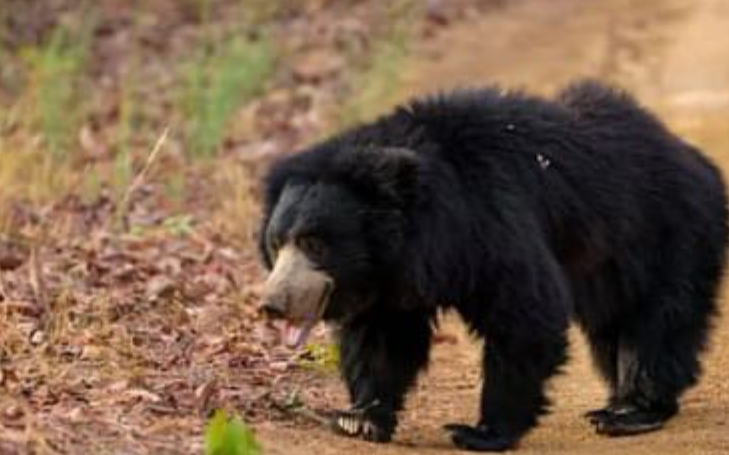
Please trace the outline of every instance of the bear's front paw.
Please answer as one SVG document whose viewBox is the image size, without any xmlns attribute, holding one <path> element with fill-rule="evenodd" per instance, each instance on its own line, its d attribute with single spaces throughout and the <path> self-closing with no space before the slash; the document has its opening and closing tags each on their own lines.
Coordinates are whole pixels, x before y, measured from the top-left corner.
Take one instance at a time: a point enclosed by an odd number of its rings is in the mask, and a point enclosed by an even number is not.
<svg viewBox="0 0 729 455">
<path fill-rule="evenodd" d="M 395 419 L 394 414 L 375 406 L 370 406 L 362 408 L 356 407 L 352 409 L 344 411 L 336 411 L 333 416 L 331 422 L 333 430 L 338 434 L 350 437 L 358 437 L 368 441 L 385 443 L 391 441 L 395 426 Z"/>
<path fill-rule="evenodd" d="M 498 452 L 508 450 L 512 448 L 516 445 L 517 439 L 501 435 L 484 424 L 476 427 L 460 424 L 449 424 L 444 426 L 444 429 L 450 432 L 453 443 L 460 449 L 472 451 L 490 452 Z"/>
</svg>

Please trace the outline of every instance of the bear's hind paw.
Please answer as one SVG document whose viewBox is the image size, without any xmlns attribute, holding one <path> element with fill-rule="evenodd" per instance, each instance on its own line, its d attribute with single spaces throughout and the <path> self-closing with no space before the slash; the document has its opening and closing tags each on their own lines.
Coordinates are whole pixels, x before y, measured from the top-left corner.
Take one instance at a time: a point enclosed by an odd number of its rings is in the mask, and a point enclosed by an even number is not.
<svg viewBox="0 0 729 455">
<path fill-rule="evenodd" d="M 646 433 L 656 431 L 663 427 L 668 417 L 663 413 L 652 411 L 647 411 L 632 407 L 626 407 L 622 409 L 617 409 L 606 415 L 601 415 L 602 418 L 592 422 L 597 433 L 603 435 L 616 437 L 621 436 L 628 436 Z"/>
</svg>

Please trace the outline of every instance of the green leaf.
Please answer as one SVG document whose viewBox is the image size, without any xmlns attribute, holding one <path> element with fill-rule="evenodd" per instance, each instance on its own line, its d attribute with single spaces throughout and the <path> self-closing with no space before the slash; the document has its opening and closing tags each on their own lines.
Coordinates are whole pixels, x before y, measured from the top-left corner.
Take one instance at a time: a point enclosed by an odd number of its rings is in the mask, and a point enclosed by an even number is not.
<svg viewBox="0 0 729 455">
<path fill-rule="evenodd" d="M 253 431 L 245 425 L 243 421 L 238 417 L 232 417 L 224 410 L 218 410 L 208 425 L 206 433 L 206 455 L 261 455 L 261 449 L 260 445 L 255 438 Z"/>
<path fill-rule="evenodd" d="M 340 362 L 340 357 L 339 346 L 334 343 L 323 343 L 319 344 L 315 343 L 311 343 L 306 346 L 306 350 L 304 356 L 301 358 L 300 363 L 303 367 L 327 372 L 337 370 Z"/>
</svg>

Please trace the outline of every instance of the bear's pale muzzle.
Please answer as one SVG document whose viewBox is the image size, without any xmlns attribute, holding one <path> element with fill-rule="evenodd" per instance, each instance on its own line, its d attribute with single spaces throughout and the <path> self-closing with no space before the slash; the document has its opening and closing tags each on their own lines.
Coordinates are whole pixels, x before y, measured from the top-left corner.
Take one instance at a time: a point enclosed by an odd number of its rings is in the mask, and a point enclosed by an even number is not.
<svg viewBox="0 0 729 455">
<path fill-rule="evenodd" d="M 328 303 L 333 287 L 333 280 L 327 273 L 316 269 L 312 263 L 300 249 L 293 245 L 286 245 L 278 251 L 273 269 L 264 285 L 261 309 L 268 317 L 286 320 L 289 326 L 287 344 L 292 345 L 300 345 L 305 341 L 311 329 L 322 317 Z"/>
</svg>

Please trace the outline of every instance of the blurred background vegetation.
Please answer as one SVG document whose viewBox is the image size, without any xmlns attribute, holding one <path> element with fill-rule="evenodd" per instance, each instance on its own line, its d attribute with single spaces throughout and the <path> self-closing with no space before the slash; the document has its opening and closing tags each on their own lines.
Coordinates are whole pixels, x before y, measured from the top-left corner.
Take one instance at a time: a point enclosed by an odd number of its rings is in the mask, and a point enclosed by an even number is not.
<svg viewBox="0 0 729 455">
<path fill-rule="evenodd" d="M 118 202 L 138 172 L 143 168 L 154 144 L 166 127 L 171 131 L 154 175 L 171 201 L 184 202 L 198 189 L 191 182 L 202 175 L 227 187 L 217 194 L 234 196 L 220 202 L 234 219 L 236 209 L 245 211 L 236 221 L 249 218 L 250 207 L 239 198 L 251 190 L 242 170 L 228 167 L 224 172 L 210 170 L 209 158 L 281 153 L 341 126 L 371 117 L 394 99 L 398 85 L 398 69 L 406 57 L 413 26 L 423 14 L 422 2 L 403 0 L 388 2 L 332 0 L 160 0 L 128 2 L 119 0 L 3 0 L 0 12 L 0 231 L 6 234 L 18 227 L 16 204 L 44 205 L 72 191 L 89 203 L 103 196 Z"/>
</svg>

